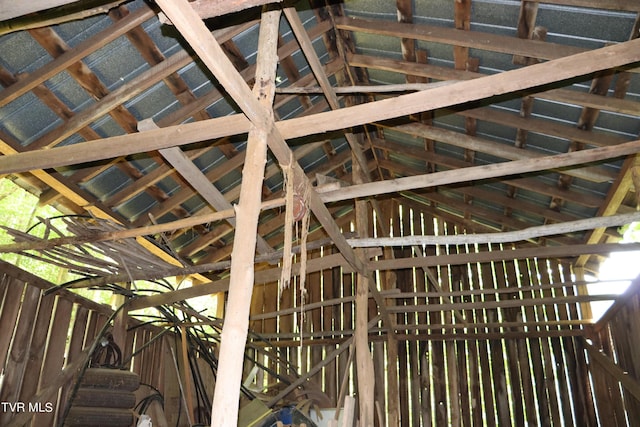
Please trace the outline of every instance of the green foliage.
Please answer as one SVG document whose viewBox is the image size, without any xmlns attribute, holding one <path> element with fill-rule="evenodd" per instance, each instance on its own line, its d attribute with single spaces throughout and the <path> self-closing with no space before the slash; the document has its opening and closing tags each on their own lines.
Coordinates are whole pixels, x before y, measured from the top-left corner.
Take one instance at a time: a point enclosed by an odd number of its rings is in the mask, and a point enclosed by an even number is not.
<svg viewBox="0 0 640 427">
<path fill-rule="evenodd" d="M 40 222 L 39 217 L 44 219 L 60 216 L 61 212 L 50 206 L 40 206 L 38 198 L 17 185 L 9 179 L 0 179 L 0 225 L 16 230 L 25 232 L 29 231 L 33 236 L 43 237 L 44 227 L 33 226 Z M 1 253 L 0 259 L 17 266 L 45 280 L 57 285 L 65 283 L 80 277 L 64 268 L 32 258 L 26 255 L 11 253 Z M 100 303 L 109 304 L 111 297 L 111 292 L 78 289 L 76 293 Z M 13 243 L 13 238 L 2 228 L 0 234 L 0 244 L 8 244 Z"/>
<path fill-rule="evenodd" d="M 624 226 L 619 229 L 620 232 L 623 236 L 623 241 L 628 242 L 640 242 L 640 222 L 633 222 L 635 223 L 628 224 Z"/>
<path fill-rule="evenodd" d="M 50 206 L 39 206 L 38 198 L 23 189 L 8 179 L 1 179 L 0 184 L 0 224 L 13 229 L 25 232 L 39 222 L 38 217 L 45 218 L 61 215 L 59 211 Z M 37 260 L 25 255 L 10 253 L 2 253 L 0 258 L 29 272 L 55 284 L 61 283 L 74 278 L 72 274 L 62 268 Z M 13 243 L 13 238 L 3 229 L 0 233 L 0 244 L 6 244 Z M 43 229 L 36 229 L 33 234 L 39 237 L 38 232 L 42 233 Z"/>
</svg>

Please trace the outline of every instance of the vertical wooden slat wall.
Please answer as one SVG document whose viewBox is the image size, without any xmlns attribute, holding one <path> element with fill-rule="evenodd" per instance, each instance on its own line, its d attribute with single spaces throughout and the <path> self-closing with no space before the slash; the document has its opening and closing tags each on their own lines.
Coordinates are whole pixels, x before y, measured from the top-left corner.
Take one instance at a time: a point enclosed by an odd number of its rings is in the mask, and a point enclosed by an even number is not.
<svg viewBox="0 0 640 427">
<path fill-rule="evenodd" d="M 640 373 L 640 354 L 637 335 L 624 332 L 639 327 L 640 299 L 628 305 L 636 310 L 632 315 L 623 311 L 595 340 L 585 341 L 589 328 L 574 324 L 582 318 L 572 279 L 570 260 L 543 259 L 533 258 L 429 267 L 427 271 L 419 267 L 394 270 L 396 291 L 408 294 L 396 296 L 380 286 L 398 323 L 398 360 L 386 359 L 387 341 L 375 331 L 370 334 L 376 369 L 376 399 L 383 413 L 388 401 L 384 371 L 389 364 L 398 364 L 401 426 L 487 426 L 530 425 L 549 426 L 576 425 L 593 426 L 628 418 L 640 416 L 640 403 L 604 370 L 590 360 L 585 348 L 588 342 L 607 353 L 632 377 Z M 328 354 L 350 336 L 353 329 L 353 276 L 336 267 L 307 278 L 308 303 L 326 302 L 321 309 L 309 309 L 306 314 L 308 335 L 302 348 L 309 345 L 307 358 L 298 361 L 301 374 L 318 363 L 317 348 Z M 466 231 L 441 219 L 436 220 L 391 200 L 384 210 L 393 216 L 389 223 L 394 236 L 417 234 L 458 234 Z M 511 249 L 510 245 L 477 245 L 469 244 L 393 248 L 394 258 L 418 257 L 485 252 Z M 334 404 L 346 369 L 350 378 L 348 393 L 355 393 L 353 368 L 345 366 L 349 352 L 344 352 L 314 378 Z M 289 339 L 290 356 L 307 354 L 295 346 L 297 329 L 292 314 L 277 314 L 255 301 L 253 315 L 270 314 L 278 318 L 279 332 L 287 335 L 268 337 L 279 339 L 282 346 Z M 299 304 L 298 296 L 284 294 L 280 302 L 279 310 Z M 270 335 L 277 331 L 260 325 L 255 331 Z M 435 277 L 437 283 L 430 283 L 429 276 Z"/>
<path fill-rule="evenodd" d="M 34 397 L 53 384 L 57 384 L 58 377 L 63 369 L 81 358 L 83 349 L 90 347 L 99 331 L 111 314 L 111 309 L 63 290 L 51 295 L 44 295 L 43 290 L 50 288 L 51 284 L 12 265 L 1 263 L 2 277 L 0 281 L 0 325 L 2 332 L 0 336 L 0 366 L 3 374 L 0 401 L 7 404 L 0 413 L 0 425 L 8 425 L 15 416 L 28 412 L 33 415 L 27 425 L 34 426 L 57 425 L 57 421 L 63 412 L 73 383 L 65 384 L 48 401 L 33 401 Z M 134 371 L 141 375 L 141 380 L 158 388 L 164 386 L 159 381 L 159 353 L 162 340 L 137 356 L 142 360 Z M 136 335 L 136 347 L 140 346 L 158 332 L 158 328 L 145 327 L 129 332 Z M 119 344 L 124 355 L 131 355 L 133 339 Z M 16 411 L 9 410 L 8 404 L 25 404 Z"/>
</svg>

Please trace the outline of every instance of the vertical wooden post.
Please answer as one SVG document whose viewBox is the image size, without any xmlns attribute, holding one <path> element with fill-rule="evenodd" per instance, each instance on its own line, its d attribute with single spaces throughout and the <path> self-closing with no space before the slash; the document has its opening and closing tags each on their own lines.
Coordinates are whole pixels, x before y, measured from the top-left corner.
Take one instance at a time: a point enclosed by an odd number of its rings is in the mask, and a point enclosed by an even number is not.
<svg viewBox="0 0 640 427">
<path fill-rule="evenodd" d="M 580 305 L 581 318 L 587 320 L 593 319 L 593 316 L 590 302 L 581 302 Z M 573 268 L 575 274 L 575 278 L 577 282 L 584 282 L 585 279 L 584 268 L 585 267 L 576 265 Z M 585 284 L 577 286 L 577 291 L 578 295 L 588 295 L 587 285 Z"/>
<path fill-rule="evenodd" d="M 356 286 L 356 314 L 354 342 L 355 342 L 359 405 L 360 422 L 362 426 L 373 426 L 374 420 L 374 396 L 375 376 L 372 357 L 369 346 L 368 337 L 368 302 L 369 278 L 358 272 Z M 356 229 L 361 237 L 366 237 L 368 233 L 368 218 L 366 200 L 355 200 L 356 212 Z M 352 162 L 354 183 L 362 183 L 360 166 L 354 157 Z"/>
<path fill-rule="evenodd" d="M 239 202 L 236 208 L 236 228 L 238 232 L 233 247 L 229 292 L 221 341 L 218 371 L 225 374 L 218 376 L 214 394 L 211 427 L 236 425 L 239 411 L 239 393 L 242 377 L 243 356 L 248 331 L 250 304 L 254 281 L 254 265 L 257 230 L 267 150 L 267 140 L 270 129 L 264 128 L 254 128 L 249 135 Z M 276 10 L 263 13 L 260 29 L 259 50 L 254 93 L 262 104 L 271 106 L 275 90 L 275 72 L 277 61 L 277 39 L 280 12 Z"/>
<path fill-rule="evenodd" d="M 387 335 L 387 390 L 388 396 L 387 419 L 387 425 L 391 427 L 396 427 L 400 426 L 400 400 L 398 370 L 398 341 L 395 332 L 390 331 Z M 397 287 L 397 276 L 395 272 L 389 271 L 381 275 L 384 289 L 393 289 Z M 386 206 L 384 217 L 388 219 L 395 215 L 394 202 L 388 202 Z M 389 259 L 393 257 L 393 248 L 385 248 L 385 258 Z M 383 235 L 390 235 L 388 228 L 382 230 Z M 389 325 L 390 328 L 395 328 L 395 322 Z M 390 304 L 395 304 L 395 300 L 392 298 Z"/>
</svg>

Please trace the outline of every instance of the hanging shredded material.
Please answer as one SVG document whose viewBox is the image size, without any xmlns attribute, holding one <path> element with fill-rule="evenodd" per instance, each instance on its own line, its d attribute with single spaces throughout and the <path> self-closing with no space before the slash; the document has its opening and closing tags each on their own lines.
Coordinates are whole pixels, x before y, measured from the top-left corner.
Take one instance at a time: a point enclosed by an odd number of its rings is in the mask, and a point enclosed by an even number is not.
<svg viewBox="0 0 640 427">
<path fill-rule="evenodd" d="M 288 288 L 291 280 L 292 256 L 293 258 L 292 250 L 293 232 L 294 218 L 293 214 L 294 196 L 293 171 L 291 166 L 292 162 L 290 164 L 283 167 L 285 199 L 284 243 L 283 252 L 283 258 L 281 276 L 279 287 L 279 298 L 283 290 Z"/>
<path fill-rule="evenodd" d="M 289 165 L 293 164 L 293 153 L 292 155 L 291 164 L 283 167 L 284 180 L 285 202 L 284 243 L 282 268 L 279 289 L 279 298 L 281 297 L 283 290 L 289 288 L 292 276 L 292 263 L 293 259 L 292 246 L 294 240 L 293 235 L 294 228 L 297 222 L 300 222 L 300 234 L 296 233 L 296 240 L 300 240 L 300 265 L 298 282 L 300 291 L 300 345 L 302 345 L 304 317 L 304 308 L 307 292 L 305 286 L 306 279 L 307 255 L 307 240 L 309 231 L 310 217 L 310 212 L 308 208 L 308 202 L 310 187 L 305 185 L 303 195 L 295 188 L 293 168 Z"/>
<path fill-rule="evenodd" d="M 305 283 L 306 269 L 307 250 L 306 246 L 309 228 L 310 215 L 307 203 L 310 190 L 308 186 L 304 186 L 304 193 L 300 195 L 295 186 L 292 166 L 288 165 L 283 167 L 284 180 L 285 202 L 284 240 L 282 269 L 279 290 L 279 296 L 281 296 L 283 290 L 290 287 L 293 256 L 292 247 L 294 239 L 293 234 L 294 228 L 297 222 L 301 222 L 300 244 L 301 248 L 300 261 L 300 290 L 303 300 L 306 295 Z"/>
<path fill-rule="evenodd" d="M 307 255 L 307 240 L 309 231 L 310 217 L 310 211 L 306 207 L 306 205 L 308 198 L 309 187 L 306 187 L 303 199 L 305 206 L 301 222 L 301 228 L 300 245 L 301 249 L 300 258 L 300 264 L 299 279 L 301 307 L 300 316 L 300 346 L 302 349 L 303 341 L 303 327 L 305 319 L 304 305 L 305 303 L 307 292 L 305 285 L 306 279 Z"/>
<path fill-rule="evenodd" d="M 305 187 L 305 192 L 302 199 L 303 207 L 301 222 L 300 247 L 301 248 L 300 257 L 300 269 L 299 273 L 300 279 L 300 287 L 301 297 L 304 305 L 304 299 L 306 295 L 305 280 L 306 282 L 307 241 L 309 231 L 310 215 L 309 209 L 306 207 L 309 194 L 309 187 Z"/>
</svg>

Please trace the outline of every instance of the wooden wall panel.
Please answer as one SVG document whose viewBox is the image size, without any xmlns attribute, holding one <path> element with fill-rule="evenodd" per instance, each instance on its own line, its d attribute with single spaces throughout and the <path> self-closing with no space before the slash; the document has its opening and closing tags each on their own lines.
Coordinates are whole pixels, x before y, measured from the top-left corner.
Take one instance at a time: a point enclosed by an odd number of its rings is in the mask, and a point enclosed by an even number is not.
<svg viewBox="0 0 640 427">
<path fill-rule="evenodd" d="M 20 315 L 17 319 L 10 350 L 9 349 L 7 364 L 12 368 L 4 371 L 4 376 L 0 393 L 0 402 L 17 402 L 24 377 L 28 374 L 26 370 L 31 342 L 33 337 L 35 321 L 37 316 L 38 309 L 38 305 L 40 298 L 40 290 L 34 287 L 27 286 L 21 303 Z M 6 425 L 12 414 L 9 412 L 0 412 L 0 425 Z"/>
<path fill-rule="evenodd" d="M 44 295 L 42 291 L 52 285 L 11 265 L 1 264 L 4 273 L 0 285 L 2 304 L 0 311 L 0 323 L 4 328 L 0 338 L 0 366 L 4 372 L 0 401 L 25 404 L 17 412 L 7 411 L 0 412 L 0 425 L 10 425 L 17 416 L 31 426 L 55 425 L 64 412 L 74 380 L 66 384 L 59 380 L 62 369 L 84 358 L 82 351 L 92 345 L 97 334 L 111 313 L 110 308 L 85 299 L 66 291 L 61 291 L 56 294 Z M 38 396 L 52 385 L 56 388 L 47 400 L 36 400 Z M 149 366 L 149 372 L 158 372 L 157 367 Z M 151 357 L 148 363 L 157 364 L 156 357 Z M 149 377 L 153 385 L 157 379 Z M 144 327 L 149 330 L 154 328 Z"/>
<path fill-rule="evenodd" d="M 0 334 L 0 365 L 4 367 L 13 335 L 20 306 L 20 301 L 25 289 L 24 283 L 13 281 L 9 276 L 5 275 L 2 282 L 7 284 L 2 305 L 2 310 L 0 313 L 0 330 L 9 332 Z"/>
</svg>

